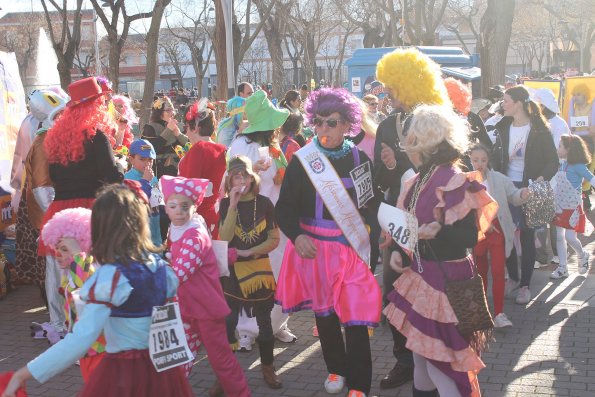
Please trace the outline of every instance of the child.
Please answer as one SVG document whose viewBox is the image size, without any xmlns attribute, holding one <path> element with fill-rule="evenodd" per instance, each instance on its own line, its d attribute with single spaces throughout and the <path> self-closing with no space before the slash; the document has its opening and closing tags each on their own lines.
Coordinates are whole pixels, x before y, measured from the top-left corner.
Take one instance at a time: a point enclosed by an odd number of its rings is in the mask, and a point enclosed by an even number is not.
<svg viewBox="0 0 595 397">
<path fill-rule="evenodd" d="M 156 157 L 156 153 L 151 143 L 146 140 L 140 139 L 133 142 L 130 146 L 129 152 L 130 156 L 130 161 L 132 168 L 124 175 L 125 179 L 132 180 L 140 182 L 143 190 L 149 199 L 151 208 L 151 213 L 149 222 L 152 242 L 156 246 L 160 246 L 162 242 L 160 227 L 160 218 L 159 205 L 163 205 L 161 193 L 158 188 L 158 180 L 154 175 L 152 167 Z"/>
<path fill-rule="evenodd" d="M 279 243 L 279 230 L 274 219 L 274 208 L 270 199 L 258 194 L 260 177 L 253 172 L 251 160 L 244 156 L 236 156 L 229 161 L 228 172 L 225 181 L 225 190 L 228 196 L 221 201 L 220 210 L 221 223 L 219 231 L 221 240 L 229 241 L 229 247 L 237 250 L 238 259 L 230 268 L 230 276 L 223 278 L 225 295 L 231 308 L 231 313 L 227 319 L 227 336 L 230 344 L 237 346 L 236 332 L 240 310 L 245 310 L 249 317 L 256 317 L 259 331 L 258 340 L 263 377 L 268 386 L 273 389 L 280 389 L 283 385 L 275 372 L 273 361 L 274 336 L 271 321 L 271 312 L 273 308 L 276 283 L 269 260 L 268 253 L 275 249 Z"/>
<path fill-rule="evenodd" d="M 149 209 L 147 203 L 130 188 L 120 185 L 110 185 L 100 193 L 93 205 L 91 222 L 92 254 L 100 266 L 81 288 L 80 297 L 87 304 L 73 331 L 62 340 L 15 373 L 11 379 L 3 395 L 12 397 L 27 379 L 33 378 L 43 383 L 67 368 L 84 355 L 103 330 L 106 340 L 106 354 L 98 366 L 91 374 L 78 396 L 126 397 L 137 396 L 171 397 L 192 396 L 192 391 L 181 367 L 177 367 L 160 372 L 156 371 L 149 357 L 148 347 L 152 308 L 166 303 L 167 299 L 174 297 L 178 284 L 178 279 L 173 270 L 155 254 L 158 250 L 150 240 L 147 216 Z"/>
<path fill-rule="evenodd" d="M 42 237 L 48 246 L 56 252 L 56 260 L 60 268 L 68 271 L 62 278 L 61 291 L 65 299 L 65 305 L 66 325 L 71 333 L 74 324 L 82 313 L 78 309 L 80 302 L 79 292 L 84 283 L 95 271 L 92 255 L 87 255 L 91 248 L 91 210 L 84 208 L 74 208 L 63 210 L 57 213 L 47 222 L 42 231 Z M 93 344 L 84 357 L 80 359 L 80 368 L 84 381 L 88 380 L 90 373 L 97 367 L 104 355 L 105 347 L 105 340 L 102 334 Z"/>
<path fill-rule="evenodd" d="M 578 255 L 578 272 L 582 275 L 588 272 L 589 264 L 589 253 L 583 250 L 582 244 L 577 237 L 577 233 L 583 233 L 594 230 L 592 224 L 587 220 L 583 210 L 582 203 L 581 187 L 584 179 L 594 185 L 595 177 L 586 167 L 591 161 L 591 156 L 584 141 L 578 135 L 562 135 L 560 141 L 558 149 L 558 157 L 562 160 L 558 172 L 555 177 L 554 195 L 556 210 L 554 221 L 556 227 L 557 241 L 556 241 L 559 260 L 559 266 L 549 277 L 553 279 L 568 277 L 567 262 L 567 252 L 566 241 Z"/>
<path fill-rule="evenodd" d="M 488 192 L 498 203 L 498 213 L 484 239 L 478 242 L 473 251 L 478 271 L 482 278 L 487 297 L 488 263 L 488 252 L 491 258 L 492 290 L 494 302 L 494 324 L 495 328 L 511 327 L 512 323 L 503 311 L 505 283 L 505 261 L 512 251 L 515 229 L 508 203 L 518 207 L 530 197 L 528 188 L 518 189 L 508 177 L 496 171 L 490 169 L 488 165 L 489 151 L 485 146 L 478 144 L 469 151 L 469 158 L 474 170 L 480 172 Z"/>
<path fill-rule="evenodd" d="M 166 204 L 165 210 L 171 222 L 168 237 L 168 243 L 171 253 L 171 265 L 180 280 L 178 294 L 183 322 L 189 345 L 194 355 L 198 352 L 199 340 L 204 344 L 212 367 L 219 381 L 213 389 L 221 389 L 230 397 L 250 395 L 246 379 L 240 365 L 230 349 L 225 336 L 225 318 L 230 312 L 225 300 L 219 277 L 219 271 L 210 236 L 203 218 L 195 212 L 202 201 L 210 180 L 167 176 L 162 176 L 160 181 L 165 196 Z M 186 375 L 190 375 L 192 363 L 185 365 Z"/>
</svg>

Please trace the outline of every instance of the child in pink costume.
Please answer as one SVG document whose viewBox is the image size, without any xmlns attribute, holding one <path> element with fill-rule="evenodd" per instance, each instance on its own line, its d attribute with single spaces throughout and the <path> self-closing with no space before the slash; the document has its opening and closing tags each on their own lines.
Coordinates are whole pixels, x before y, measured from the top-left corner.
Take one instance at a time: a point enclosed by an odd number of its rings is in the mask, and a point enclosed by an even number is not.
<svg viewBox="0 0 595 397">
<path fill-rule="evenodd" d="M 224 297 L 219 277 L 219 272 L 209 233 L 201 216 L 196 213 L 196 207 L 201 204 L 210 181 L 203 179 L 189 179 L 181 177 L 163 176 L 160 180 L 166 204 L 166 212 L 171 221 L 168 237 L 168 243 L 171 254 L 171 265 L 180 280 L 178 291 L 179 303 L 187 339 L 193 354 L 198 352 L 200 340 L 206 349 L 209 361 L 225 394 L 229 397 L 244 397 L 250 394 L 245 376 L 227 341 L 225 317 L 231 312 Z M 188 377 L 193 364 L 188 364 L 185 369 Z"/>
</svg>

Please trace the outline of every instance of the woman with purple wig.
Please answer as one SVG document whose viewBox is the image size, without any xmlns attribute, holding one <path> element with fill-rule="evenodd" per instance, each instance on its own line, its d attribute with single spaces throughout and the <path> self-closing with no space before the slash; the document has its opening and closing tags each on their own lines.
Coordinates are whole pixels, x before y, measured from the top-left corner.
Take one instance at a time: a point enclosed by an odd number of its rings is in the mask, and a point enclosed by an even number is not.
<svg viewBox="0 0 595 397">
<path fill-rule="evenodd" d="M 346 134 L 360 132 L 362 113 L 361 106 L 353 95 L 342 89 L 322 89 L 311 93 L 305 106 L 307 123 L 315 129 L 316 135 L 312 141 L 294 154 L 295 159 L 288 166 L 276 207 L 276 216 L 280 227 L 290 240 L 287 245 L 278 282 L 276 299 L 286 313 L 307 309 L 314 311 L 323 354 L 329 374 L 324 383 L 326 391 L 331 394 L 340 393 L 346 382 L 350 397 L 362 397 L 370 393 L 372 369 L 368 327 L 377 327 L 380 318 L 381 292 L 369 268 L 370 254 L 370 239 L 367 226 L 376 214 L 381 197 L 372 184 L 372 163 L 366 154 L 344 138 Z M 345 327 L 346 344 L 341 333 L 341 324 Z"/>
</svg>

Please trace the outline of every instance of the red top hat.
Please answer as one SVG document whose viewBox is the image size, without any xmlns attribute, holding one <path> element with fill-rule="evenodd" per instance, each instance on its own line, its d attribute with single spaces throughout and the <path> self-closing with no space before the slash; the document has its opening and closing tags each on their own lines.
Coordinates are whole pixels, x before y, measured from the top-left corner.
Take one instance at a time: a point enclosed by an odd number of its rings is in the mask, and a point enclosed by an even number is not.
<svg viewBox="0 0 595 397">
<path fill-rule="evenodd" d="M 92 100 L 98 97 L 103 94 L 102 89 L 98 83 L 97 79 L 94 77 L 89 77 L 77 81 L 72 83 L 68 87 L 68 91 L 71 99 L 67 106 L 75 106 L 82 103 Z"/>
</svg>

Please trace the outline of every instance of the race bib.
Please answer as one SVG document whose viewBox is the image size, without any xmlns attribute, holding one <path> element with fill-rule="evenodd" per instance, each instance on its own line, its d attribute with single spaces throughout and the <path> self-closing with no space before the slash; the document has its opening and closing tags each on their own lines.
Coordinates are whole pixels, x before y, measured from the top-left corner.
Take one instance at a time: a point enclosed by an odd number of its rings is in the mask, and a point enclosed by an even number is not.
<svg viewBox="0 0 595 397">
<path fill-rule="evenodd" d="M 575 128 L 589 127 L 589 117 L 587 116 L 582 116 L 578 117 L 571 117 L 570 120 L 570 127 Z"/>
<path fill-rule="evenodd" d="M 418 240 L 418 225 L 417 218 L 413 215 L 403 210 L 389 205 L 385 203 L 381 203 L 378 213 L 378 220 L 382 230 L 390 234 L 393 239 L 406 253 L 411 258 Z"/>
<path fill-rule="evenodd" d="M 190 362 L 194 359 L 193 355 L 190 350 L 186 339 L 178 303 L 174 302 L 161 306 L 157 306 L 153 307 L 151 323 L 149 335 L 149 348 L 150 358 L 157 372 L 161 372 Z"/>
<path fill-rule="evenodd" d="M 373 191 L 372 176 L 370 162 L 366 161 L 366 162 L 362 164 L 350 171 L 350 175 L 353 181 L 357 197 L 357 204 L 358 208 L 362 208 L 374 195 Z"/>
</svg>

